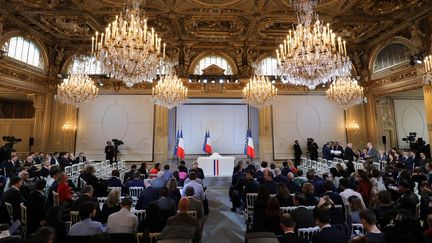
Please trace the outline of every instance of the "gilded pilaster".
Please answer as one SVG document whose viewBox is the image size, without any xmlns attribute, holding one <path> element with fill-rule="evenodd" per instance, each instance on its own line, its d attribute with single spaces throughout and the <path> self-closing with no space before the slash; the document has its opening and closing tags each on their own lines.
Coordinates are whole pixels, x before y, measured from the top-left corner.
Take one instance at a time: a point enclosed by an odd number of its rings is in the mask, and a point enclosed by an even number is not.
<svg viewBox="0 0 432 243">
<path fill-rule="evenodd" d="M 262 161 L 266 161 L 270 162 L 273 161 L 273 146 L 272 133 L 273 135 L 272 126 L 272 111 L 271 107 L 265 107 L 267 108 L 262 108 L 259 112 L 259 154 L 260 158 L 258 158 Z"/>
<path fill-rule="evenodd" d="M 168 157 L 168 109 L 159 105 L 155 105 L 154 124 L 154 162 L 161 162 L 163 165 L 167 161 Z"/>
<path fill-rule="evenodd" d="M 432 85 L 426 85 L 423 87 L 424 99 L 425 109 L 426 117 L 426 121 L 429 139 L 429 141 L 432 141 Z"/>
</svg>

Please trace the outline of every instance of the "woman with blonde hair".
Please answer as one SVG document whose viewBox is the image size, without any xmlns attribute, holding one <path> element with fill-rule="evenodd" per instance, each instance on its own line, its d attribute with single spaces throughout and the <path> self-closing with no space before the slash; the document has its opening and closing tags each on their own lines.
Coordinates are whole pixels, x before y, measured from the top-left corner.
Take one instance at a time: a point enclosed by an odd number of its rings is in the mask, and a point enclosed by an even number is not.
<svg viewBox="0 0 432 243">
<path fill-rule="evenodd" d="M 350 215 L 352 223 L 361 223 L 360 217 L 359 214 L 361 210 L 365 209 L 362 202 L 362 199 L 358 197 L 353 195 L 348 198 L 350 213 Z"/>
<path fill-rule="evenodd" d="M 101 221 L 102 223 L 106 223 L 109 215 L 118 211 L 121 209 L 120 204 L 120 199 L 121 193 L 119 188 L 114 188 L 110 190 L 110 191 L 107 198 L 107 202 L 103 204 L 102 210 L 101 213 Z"/>
<path fill-rule="evenodd" d="M 171 178 L 167 183 L 168 192 L 168 196 L 176 202 L 176 204 L 177 206 L 180 200 L 181 196 L 179 189 L 177 188 L 178 186 L 177 180 L 175 178 Z"/>
</svg>

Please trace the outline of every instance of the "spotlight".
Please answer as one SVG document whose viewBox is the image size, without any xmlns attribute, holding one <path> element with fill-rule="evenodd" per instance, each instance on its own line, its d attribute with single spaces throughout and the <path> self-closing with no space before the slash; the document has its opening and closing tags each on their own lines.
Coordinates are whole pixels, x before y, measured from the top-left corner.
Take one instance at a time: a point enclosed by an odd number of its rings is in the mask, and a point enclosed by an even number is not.
<svg viewBox="0 0 432 243">
<path fill-rule="evenodd" d="M 192 83 L 192 79 L 189 79 L 189 83 Z"/>
<path fill-rule="evenodd" d="M 417 54 L 410 56 L 410 65 L 414 66 L 414 65 L 418 64 L 422 64 L 423 62 L 423 55 L 424 54 L 420 53 L 418 54 Z"/>
<path fill-rule="evenodd" d="M 207 83 L 207 79 L 205 79 L 204 78 L 203 83 Z"/>
<path fill-rule="evenodd" d="M 238 83 L 238 79 L 237 80 L 236 78 L 235 83 Z"/>
<path fill-rule="evenodd" d="M 221 83 L 224 83 L 224 81 L 225 80 L 221 79 L 220 78 L 219 83 L 223 84 Z"/>
<path fill-rule="evenodd" d="M 215 83 L 215 80 L 212 80 L 211 83 Z"/>
</svg>

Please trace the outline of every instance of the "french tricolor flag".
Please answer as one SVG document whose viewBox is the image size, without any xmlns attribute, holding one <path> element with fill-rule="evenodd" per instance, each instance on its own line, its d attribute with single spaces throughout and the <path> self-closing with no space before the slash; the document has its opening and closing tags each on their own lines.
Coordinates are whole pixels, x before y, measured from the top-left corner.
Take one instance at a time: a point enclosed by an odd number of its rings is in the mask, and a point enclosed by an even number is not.
<svg viewBox="0 0 432 243">
<path fill-rule="evenodd" d="M 185 158 L 184 141 L 183 138 L 182 130 L 180 130 L 180 133 L 178 138 L 177 153 L 177 157 L 183 159 Z"/>
<path fill-rule="evenodd" d="M 206 131 L 205 138 L 204 137 L 203 151 L 208 154 L 212 154 L 212 148 L 210 140 L 210 135 L 209 131 Z"/>
<path fill-rule="evenodd" d="M 251 129 L 247 129 L 247 131 L 245 147 L 244 153 L 250 158 L 253 159 L 255 156 L 253 141 L 251 131 Z"/>
</svg>

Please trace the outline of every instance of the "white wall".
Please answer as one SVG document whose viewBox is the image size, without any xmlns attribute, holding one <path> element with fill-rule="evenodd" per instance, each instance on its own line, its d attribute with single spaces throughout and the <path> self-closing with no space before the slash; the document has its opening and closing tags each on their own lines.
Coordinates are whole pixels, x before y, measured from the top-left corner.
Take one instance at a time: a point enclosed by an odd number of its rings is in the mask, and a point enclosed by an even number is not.
<svg viewBox="0 0 432 243">
<path fill-rule="evenodd" d="M 295 140 L 299 140 L 301 146 L 303 151 L 303 156 L 306 156 L 306 142 L 307 138 L 314 138 L 319 147 L 319 152 L 321 152 L 322 145 L 328 141 L 337 141 L 345 147 L 346 141 L 345 124 L 343 107 L 331 102 L 324 96 L 313 96 L 281 95 L 273 106 L 273 128 L 274 160 L 289 159 L 294 158 L 293 144 Z"/>
<path fill-rule="evenodd" d="M 424 100 L 394 100 L 394 105 L 398 143 L 399 148 L 404 149 L 409 149 L 409 144 L 401 139 L 408 136 L 410 132 L 417 132 L 417 137 L 422 137 L 426 143 L 429 143 L 429 138 L 427 132 L 426 120 L 424 104 Z"/>
<path fill-rule="evenodd" d="M 95 100 L 79 108 L 77 133 L 76 152 L 83 152 L 87 154 L 87 158 L 96 160 L 105 159 L 104 148 L 107 141 L 115 138 L 120 139 L 125 143 L 119 147 L 121 154 L 119 158 L 122 159 L 135 161 L 139 160 L 152 161 L 153 157 L 153 127 L 154 105 L 151 96 L 147 95 L 99 95 Z"/>
<path fill-rule="evenodd" d="M 244 150 L 246 131 L 248 124 L 248 115 L 247 106 L 242 104 L 199 104 L 204 101 L 200 101 L 193 104 L 186 104 L 177 108 L 176 117 L 176 124 L 178 128 L 182 128 L 185 145 L 186 155 L 192 155 L 205 154 L 202 150 L 203 142 L 206 129 L 210 129 L 211 140 L 213 151 L 222 154 L 243 154 Z M 258 133 L 254 135 L 257 137 Z M 220 102 L 223 103 L 222 99 Z"/>
</svg>

